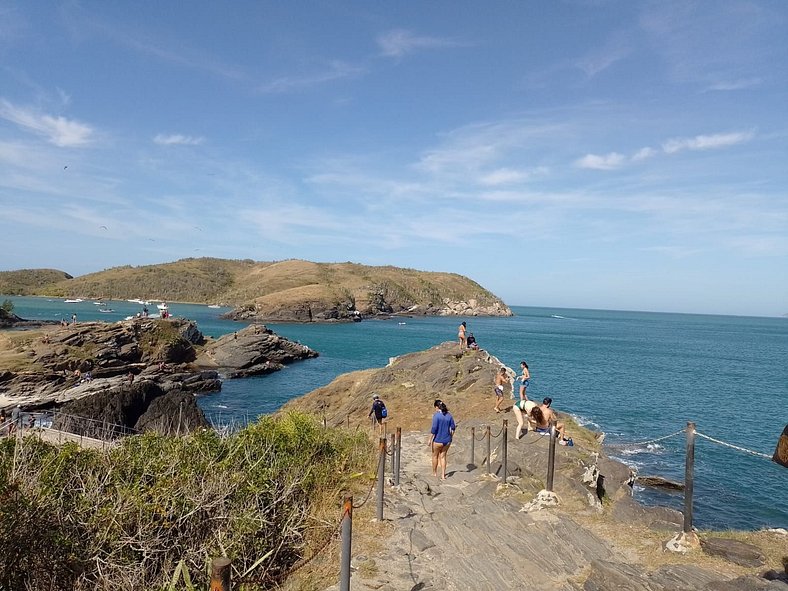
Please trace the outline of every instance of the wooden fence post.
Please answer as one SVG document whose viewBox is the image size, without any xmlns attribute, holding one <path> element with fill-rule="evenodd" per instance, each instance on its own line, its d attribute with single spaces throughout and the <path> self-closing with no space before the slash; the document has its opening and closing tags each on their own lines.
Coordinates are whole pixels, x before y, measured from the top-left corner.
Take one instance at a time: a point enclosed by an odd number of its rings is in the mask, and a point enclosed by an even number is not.
<svg viewBox="0 0 788 591">
<path fill-rule="evenodd" d="M 352 532 L 352 520 L 353 500 L 353 496 L 346 496 L 343 505 L 343 513 L 341 535 L 341 560 L 340 583 L 340 591 L 350 591 Z"/>
<path fill-rule="evenodd" d="M 687 422 L 687 429 L 686 455 L 685 466 L 684 513 L 683 531 L 689 534 L 692 530 L 693 514 L 694 468 L 695 422 Z"/>
<path fill-rule="evenodd" d="M 508 469 L 508 419 L 503 419 L 502 438 L 503 436 L 502 445 L 502 481 L 505 485 L 507 481 Z"/>
<path fill-rule="evenodd" d="M 231 559 L 224 557 L 212 559 L 211 568 L 210 591 L 231 591 Z"/>
<path fill-rule="evenodd" d="M 548 468 L 546 490 L 551 492 L 553 491 L 554 477 L 555 455 L 556 436 L 555 429 L 555 425 L 551 422 L 549 430 L 549 439 L 550 437 L 548 452 Z"/>
<path fill-rule="evenodd" d="M 486 448 L 487 454 L 486 458 L 487 464 L 487 475 L 490 475 L 491 471 L 490 469 L 491 455 L 491 427 L 488 425 L 486 428 L 486 437 L 487 443 L 486 441 L 487 450 Z"/>
<path fill-rule="evenodd" d="M 383 515 L 384 489 L 385 477 L 386 451 L 386 437 L 382 436 L 379 440 L 379 461 L 377 479 L 377 509 L 376 516 L 378 521 L 383 521 Z"/>
</svg>

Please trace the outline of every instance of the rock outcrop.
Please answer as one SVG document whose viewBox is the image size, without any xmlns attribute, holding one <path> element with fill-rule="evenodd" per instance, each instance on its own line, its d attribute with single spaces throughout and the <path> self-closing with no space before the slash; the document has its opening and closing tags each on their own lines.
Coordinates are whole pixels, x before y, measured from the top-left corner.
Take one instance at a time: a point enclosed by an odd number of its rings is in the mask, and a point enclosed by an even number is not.
<svg viewBox="0 0 788 591">
<path fill-rule="evenodd" d="M 200 366 L 216 368 L 223 372 L 229 379 L 264 374 L 279 370 L 286 364 L 318 356 L 317 352 L 302 344 L 293 342 L 276 334 L 262 325 L 255 324 L 246 327 L 234 333 L 225 335 L 205 347 L 203 354 L 198 362 Z"/>
</svg>

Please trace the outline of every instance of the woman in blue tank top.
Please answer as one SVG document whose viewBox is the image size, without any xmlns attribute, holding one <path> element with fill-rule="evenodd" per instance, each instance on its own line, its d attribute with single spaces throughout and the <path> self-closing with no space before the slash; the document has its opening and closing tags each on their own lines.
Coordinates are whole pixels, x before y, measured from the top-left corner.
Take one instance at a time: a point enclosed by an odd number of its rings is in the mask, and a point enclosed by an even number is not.
<svg viewBox="0 0 788 591">
<path fill-rule="evenodd" d="M 452 415 L 449 413 L 445 403 L 441 402 L 439 408 L 439 412 L 435 412 L 432 420 L 431 435 L 429 444 L 432 452 L 432 464 L 433 476 L 437 476 L 437 471 L 439 465 L 441 469 L 441 480 L 446 480 L 447 456 L 448 450 L 451 444 L 456 425 Z"/>
</svg>

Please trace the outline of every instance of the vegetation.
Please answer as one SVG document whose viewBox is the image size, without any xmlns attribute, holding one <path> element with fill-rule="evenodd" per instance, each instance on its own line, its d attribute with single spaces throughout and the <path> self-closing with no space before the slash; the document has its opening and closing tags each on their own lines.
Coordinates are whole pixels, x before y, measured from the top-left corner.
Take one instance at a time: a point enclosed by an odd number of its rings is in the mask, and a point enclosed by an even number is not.
<svg viewBox="0 0 788 591">
<path fill-rule="evenodd" d="M 320 428 L 310 415 L 291 413 L 277 418 L 267 417 L 226 438 L 212 431 L 203 431 L 181 439 L 150 434 L 125 438 L 119 446 L 105 451 L 81 449 L 71 443 L 57 448 L 31 437 L 0 441 L 0 589 L 164 589 L 176 571 L 186 571 L 197 589 L 207 587 L 206 565 L 212 557 L 224 555 L 232 558 L 236 576 L 272 581 L 334 533 L 339 520 L 339 501 L 354 472 L 371 468 L 373 451 L 366 436 L 345 431 Z"/>
<path fill-rule="evenodd" d="M 49 269 L 25 269 L 13 271 L 4 271 L 0 272 L 0 294 L 17 295 L 38 295 L 43 293 L 43 289 L 52 284 L 60 281 L 72 279 L 72 276 L 62 271 Z"/>
<path fill-rule="evenodd" d="M 319 263 L 297 260 L 274 262 L 259 262 L 210 258 L 190 258 L 171 263 L 136 267 L 123 266 L 75 278 L 62 279 L 65 274 L 47 284 L 38 284 L 35 294 L 48 296 L 123 299 L 138 298 L 213 304 L 218 303 L 246 307 L 268 317 L 276 318 L 278 311 L 299 308 L 320 312 L 332 309 L 368 312 L 403 310 L 415 305 L 440 307 L 445 299 L 457 301 L 477 300 L 479 305 L 489 305 L 499 300 L 494 295 L 466 277 L 450 273 L 427 272 L 388 266 L 374 267 L 351 263 Z"/>
</svg>

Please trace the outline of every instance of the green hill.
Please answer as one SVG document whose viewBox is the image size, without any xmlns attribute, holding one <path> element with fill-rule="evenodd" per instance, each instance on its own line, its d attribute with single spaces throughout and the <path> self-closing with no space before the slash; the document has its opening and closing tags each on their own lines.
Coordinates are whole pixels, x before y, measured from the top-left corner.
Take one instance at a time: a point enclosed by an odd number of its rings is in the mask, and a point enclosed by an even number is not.
<svg viewBox="0 0 788 591">
<path fill-rule="evenodd" d="M 8 271 L 0 272 L 0 294 L 13 295 L 36 295 L 41 294 L 43 289 L 48 286 L 59 281 L 72 279 L 72 276 L 60 270 L 48 269 L 21 269 L 23 270 Z"/>
<path fill-rule="evenodd" d="M 49 296 L 118 299 L 135 298 L 210 304 L 218 303 L 236 307 L 236 318 L 305 321 L 350 318 L 357 312 L 365 315 L 408 311 L 415 314 L 511 315 L 510 310 L 499 298 L 472 280 L 458 274 L 421 271 L 390 266 L 375 267 L 352 263 L 317 263 L 299 260 L 268 262 L 206 258 L 189 258 L 170 263 L 135 267 L 125 266 L 73 278 L 61 272 L 50 283 L 40 283 L 36 289 L 28 289 L 23 293 Z"/>
</svg>

